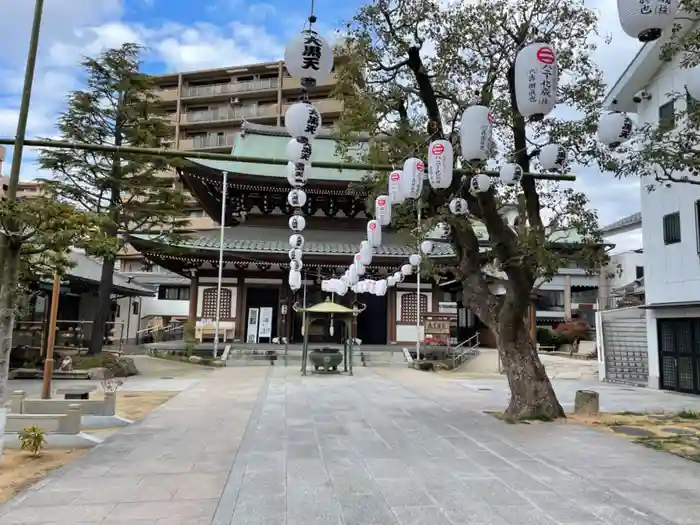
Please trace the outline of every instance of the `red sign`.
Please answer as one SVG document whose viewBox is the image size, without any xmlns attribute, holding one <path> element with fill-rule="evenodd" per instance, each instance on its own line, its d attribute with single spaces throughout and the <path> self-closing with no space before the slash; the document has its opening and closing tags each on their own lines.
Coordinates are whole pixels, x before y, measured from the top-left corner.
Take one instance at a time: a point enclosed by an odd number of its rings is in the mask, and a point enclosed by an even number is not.
<svg viewBox="0 0 700 525">
<path fill-rule="evenodd" d="M 424 163 L 421 161 L 420 161 L 416 163 L 416 169 L 421 172 L 424 171 L 425 167 Z"/>
<path fill-rule="evenodd" d="M 435 155 L 441 155 L 444 151 L 445 149 L 443 144 L 435 144 L 432 148 L 432 153 Z"/>
<path fill-rule="evenodd" d="M 538 49 L 536 55 L 538 60 L 542 63 L 548 65 L 552 65 L 555 60 L 554 52 L 552 48 L 547 47 L 543 47 Z"/>
<path fill-rule="evenodd" d="M 495 124 L 496 122 L 496 121 L 492 113 L 490 111 L 488 114 L 488 122 L 491 124 Z"/>
<path fill-rule="evenodd" d="M 382 199 L 379 199 L 377 202 L 378 205 L 384 207 L 386 203 L 386 200 Z"/>
<path fill-rule="evenodd" d="M 391 174 L 391 180 L 392 182 L 396 182 L 399 181 L 400 177 L 400 174 L 395 172 Z"/>
<path fill-rule="evenodd" d="M 376 230 L 377 226 L 378 225 L 374 222 L 371 222 L 369 225 L 370 230 Z"/>
</svg>

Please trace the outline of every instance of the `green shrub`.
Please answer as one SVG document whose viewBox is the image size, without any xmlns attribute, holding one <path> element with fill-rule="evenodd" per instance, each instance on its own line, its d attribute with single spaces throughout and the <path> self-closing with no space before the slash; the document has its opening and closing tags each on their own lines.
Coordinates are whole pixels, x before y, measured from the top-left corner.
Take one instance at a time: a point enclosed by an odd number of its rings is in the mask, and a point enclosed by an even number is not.
<svg viewBox="0 0 700 525">
<path fill-rule="evenodd" d="M 184 331 L 185 354 L 187 357 L 191 356 L 193 352 L 197 346 L 197 341 L 195 337 L 196 331 L 196 323 L 192 321 L 188 321 L 185 326 Z"/>
<path fill-rule="evenodd" d="M 21 449 L 30 452 L 34 457 L 39 456 L 46 442 L 45 435 L 45 431 L 40 427 L 34 425 L 23 428 L 19 435 Z"/>
<path fill-rule="evenodd" d="M 537 327 L 536 334 L 537 343 L 543 346 L 555 346 L 555 341 L 558 335 L 552 330 L 548 328 L 544 327 Z"/>
</svg>

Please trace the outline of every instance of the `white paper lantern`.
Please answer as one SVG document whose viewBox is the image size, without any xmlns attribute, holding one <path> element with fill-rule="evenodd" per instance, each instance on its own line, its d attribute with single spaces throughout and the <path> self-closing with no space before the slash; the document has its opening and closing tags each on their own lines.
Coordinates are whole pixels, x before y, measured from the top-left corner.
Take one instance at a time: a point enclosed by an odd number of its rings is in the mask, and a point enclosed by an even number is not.
<svg viewBox="0 0 700 525">
<path fill-rule="evenodd" d="M 365 287 L 367 292 L 373 295 L 375 294 L 376 290 L 376 286 L 377 284 L 375 280 L 368 279 L 364 281 L 365 283 Z"/>
<path fill-rule="evenodd" d="M 392 204 L 399 204 L 405 201 L 406 197 L 401 186 L 401 182 L 402 172 L 398 170 L 394 170 L 389 175 L 388 190 L 388 194 Z"/>
<path fill-rule="evenodd" d="M 421 257 L 420 254 L 411 254 L 409 258 L 409 263 L 413 266 L 419 266 L 421 261 Z"/>
<path fill-rule="evenodd" d="M 425 166 L 424 162 L 416 158 L 409 158 L 404 163 L 400 184 L 402 193 L 407 198 L 416 199 L 420 197 L 422 191 L 423 185 Z"/>
<path fill-rule="evenodd" d="M 353 265 L 351 265 L 348 269 L 348 279 L 351 284 L 354 284 L 358 282 L 359 276 L 357 272 L 357 267 Z"/>
<path fill-rule="evenodd" d="M 427 255 L 431 254 L 434 248 L 434 246 L 433 242 L 429 240 L 424 240 L 421 244 L 420 248 L 422 253 L 426 255 Z"/>
<path fill-rule="evenodd" d="M 454 158 L 452 145 L 449 141 L 440 139 L 432 142 L 428 148 L 428 181 L 432 188 L 437 189 L 441 189 L 448 188 L 452 182 Z"/>
<path fill-rule="evenodd" d="M 291 290 L 295 291 L 301 288 L 302 281 L 302 277 L 299 271 L 290 270 L 288 277 L 288 283 Z"/>
<path fill-rule="evenodd" d="M 357 272 L 357 275 L 360 276 L 364 275 L 366 271 L 366 267 L 359 261 L 355 261 L 354 264 L 355 267 Z"/>
<path fill-rule="evenodd" d="M 381 226 L 386 226 L 390 224 L 391 220 L 391 215 L 392 211 L 391 206 L 391 201 L 387 195 L 381 195 L 376 198 L 375 203 L 375 219 L 378 220 Z"/>
<path fill-rule="evenodd" d="M 467 201 L 462 198 L 453 198 L 449 204 L 449 209 L 452 214 L 457 215 L 463 215 L 468 212 L 468 208 Z"/>
<path fill-rule="evenodd" d="M 306 225 L 306 222 L 304 217 L 300 215 L 295 215 L 289 218 L 289 228 L 296 232 L 300 232 L 304 230 Z"/>
<path fill-rule="evenodd" d="M 601 118 L 598 125 L 598 138 L 604 144 L 612 148 L 616 148 L 631 137 L 633 128 L 633 121 L 624 113 L 615 112 L 613 113 L 604 114 Z"/>
<path fill-rule="evenodd" d="M 373 250 L 372 245 L 369 241 L 365 240 L 366 241 L 361 241 L 360 246 L 360 251 L 368 251 L 373 254 Z"/>
<path fill-rule="evenodd" d="M 467 161 L 482 161 L 487 160 L 491 144 L 493 126 L 495 121 L 491 113 L 487 107 L 479 105 L 473 105 L 466 109 L 462 116 L 460 130 L 460 140 L 462 155 Z"/>
<path fill-rule="evenodd" d="M 690 96 L 696 101 L 700 100 L 700 66 L 696 66 L 685 70 L 686 80 L 685 88 Z"/>
<path fill-rule="evenodd" d="M 568 159 L 568 152 L 564 147 L 558 144 L 550 144 L 543 147 L 538 155 L 540 164 L 544 170 L 553 171 L 562 171 L 566 166 Z"/>
<path fill-rule="evenodd" d="M 294 234 L 289 237 L 289 243 L 291 248 L 298 249 L 302 249 L 304 245 L 305 240 L 302 234 Z"/>
<path fill-rule="evenodd" d="M 400 270 L 393 275 L 394 279 L 397 283 L 400 283 L 404 281 L 405 280 L 405 276 Z M 410 264 L 409 267 L 410 269 Z"/>
<path fill-rule="evenodd" d="M 296 271 L 300 271 L 303 267 L 303 263 L 301 259 L 290 260 L 290 270 Z"/>
<path fill-rule="evenodd" d="M 286 167 L 287 175 L 287 179 L 290 185 L 294 187 L 303 187 L 308 181 L 308 175 L 310 166 L 308 164 L 289 162 Z"/>
<path fill-rule="evenodd" d="M 310 102 L 298 102 L 291 105 L 285 113 L 284 124 L 287 131 L 291 137 L 304 137 L 309 139 L 316 136 L 322 124 L 320 113 Z"/>
<path fill-rule="evenodd" d="M 302 137 L 292 138 L 288 143 L 286 147 L 286 154 L 290 162 L 307 164 L 310 162 L 312 153 L 312 146 L 308 138 Z"/>
<path fill-rule="evenodd" d="M 392 287 L 395 286 L 396 282 L 396 280 L 393 275 L 391 276 L 390 276 L 386 279 L 387 285 L 388 287 Z"/>
<path fill-rule="evenodd" d="M 333 50 L 326 40 L 313 30 L 304 30 L 298 35 L 292 38 L 286 46 L 284 57 L 285 66 L 290 76 L 299 79 L 313 79 L 317 81 L 325 79 L 330 75 L 333 65 Z"/>
<path fill-rule="evenodd" d="M 409 264 L 404 264 L 406 265 L 402 265 L 400 270 L 402 275 L 404 276 L 408 276 L 412 274 L 413 270 L 412 266 Z"/>
<path fill-rule="evenodd" d="M 648 42 L 656 40 L 661 36 L 663 31 L 671 27 L 679 10 L 679 0 L 617 0 L 618 14 L 620 23 L 624 32 L 630 36 L 642 42 Z"/>
<path fill-rule="evenodd" d="M 382 236 L 381 226 L 378 220 L 370 220 L 367 224 L 367 240 L 371 243 L 373 247 L 377 247 L 381 246 Z"/>
<path fill-rule="evenodd" d="M 518 112 L 524 117 L 534 121 L 542 120 L 554 107 L 556 103 L 558 76 L 558 70 L 555 50 L 551 45 L 541 42 L 534 42 L 522 48 L 517 54 L 515 64 L 515 90 Z"/>
<path fill-rule="evenodd" d="M 377 281 L 375 289 L 375 295 L 379 296 L 383 296 L 387 294 L 388 285 L 387 280 L 383 279 L 378 281 Z"/>
<path fill-rule="evenodd" d="M 362 250 L 356 254 L 360 257 L 358 259 L 360 263 L 366 266 L 370 265 L 372 261 L 372 251 Z"/>
<path fill-rule="evenodd" d="M 490 188 L 491 182 L 489 176 L 482 174 L 477 174 L 471 178 L 470 183 L 470 192 L 474 194 L 486 192 Z"/>
<path fill-rule="evenodd" d="M 288 192 L 288 202 L 292 207 L 299 208 L 303 207 L 306 203 L 307 199 L 307 195 L 303 190 L 299 189 L 294 189 Z"/>
<path fill-rule="evenodd" d="M 290 261 L 297 260 L 301 260 L 303 255 L 303 253 L 301 249 L 296 249 L 292 248 L 294 249 L 290 249 L 288 253 Z"/>
<path fill-rule="evenodd" d="M 509 163 L 504 165 L 500 168 L 499 175 L 500 181 L 505 184 L 509 186 L 513 186 L 520 182 L 523 176 L 523 171 L 521 166 L 515 163 Z"/>
</svg>

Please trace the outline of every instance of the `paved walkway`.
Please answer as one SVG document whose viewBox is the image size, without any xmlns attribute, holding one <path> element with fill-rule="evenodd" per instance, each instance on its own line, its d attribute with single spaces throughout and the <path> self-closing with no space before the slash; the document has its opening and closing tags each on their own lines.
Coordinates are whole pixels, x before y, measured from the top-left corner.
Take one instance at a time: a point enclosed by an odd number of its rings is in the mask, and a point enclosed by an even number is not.
<svg viewBox="0 0 700 525">
<path fill-rule="evenodd" d="M 447 381 L 437 375 L 405 369 L 357 369 L 357 377 L 299 377 L 297 369 L 278 367 L 223 368 L 173 399 L 142 422 L 121 432 L 77 462 L 49 478 L 0 510 L 0 524 L 143 525 L 450 525 L 675 525 L 700 523 L 700 465 L 630 443 L 626 440 L 574 425 L 508 425 L 480 412 L 483 400 L 461 381 Z"/>
</svg>

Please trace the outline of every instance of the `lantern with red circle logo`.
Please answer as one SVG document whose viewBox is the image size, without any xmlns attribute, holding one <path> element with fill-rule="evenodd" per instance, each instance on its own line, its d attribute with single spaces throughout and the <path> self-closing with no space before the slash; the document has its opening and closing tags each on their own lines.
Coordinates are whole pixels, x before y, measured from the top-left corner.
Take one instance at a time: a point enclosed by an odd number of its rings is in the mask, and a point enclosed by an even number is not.
<svg viewBox="0 0 700 525">
<path fill-rule="evenodd" d="M 541 120 L 552 111 L 556 103 L 558 76 L 558 69 L 555 50 L 551 45 L 541 42 L 534 42 L 521 49 L 516 56 L 515 65 L 515 91 L 518 111 L 524 117 L 534 121 Z"/>
<path fill-rule="evenodd" d="M 379 222 L 381 226 L 388 226 L 391 222 L 391 201 L 387 195 L 381 195 L 375 199 L 375 217 Z"/>
<path fill-rule="evenodd" d="M 381 245 L 382 235 L 381 225 L 378 220 L 370 220 L 367 224 L 367 239 L 373 247 L 378 247 Z"/>
<path fill-rule="evenodd" d="M 402 171 L 396 170 L 389 173 L 388 194 L 392 204 L 399 204 L 405 201 L 407 195 L 403 193 L 403 189 L 401 186 Z"/>
<path fill-rule="evenodd" d="M 400 185 L 403 195 L 407 198 L 416 199 L 420 197 L 422 191 L 424 178 L 425 164 L 420 159 L 414 158 L 409 158 L 404 163 Z"/>
<path fill-rule="evenodd" d="M 432 142 L 429 146 L 428 151 L 428 181 L 432 188 L 437 189 L 441 189 L 448 188 L 452 182 L 453 168 L 453 149 L 452 145 L 449 141 L 440 139 Z"/>
</svg>

